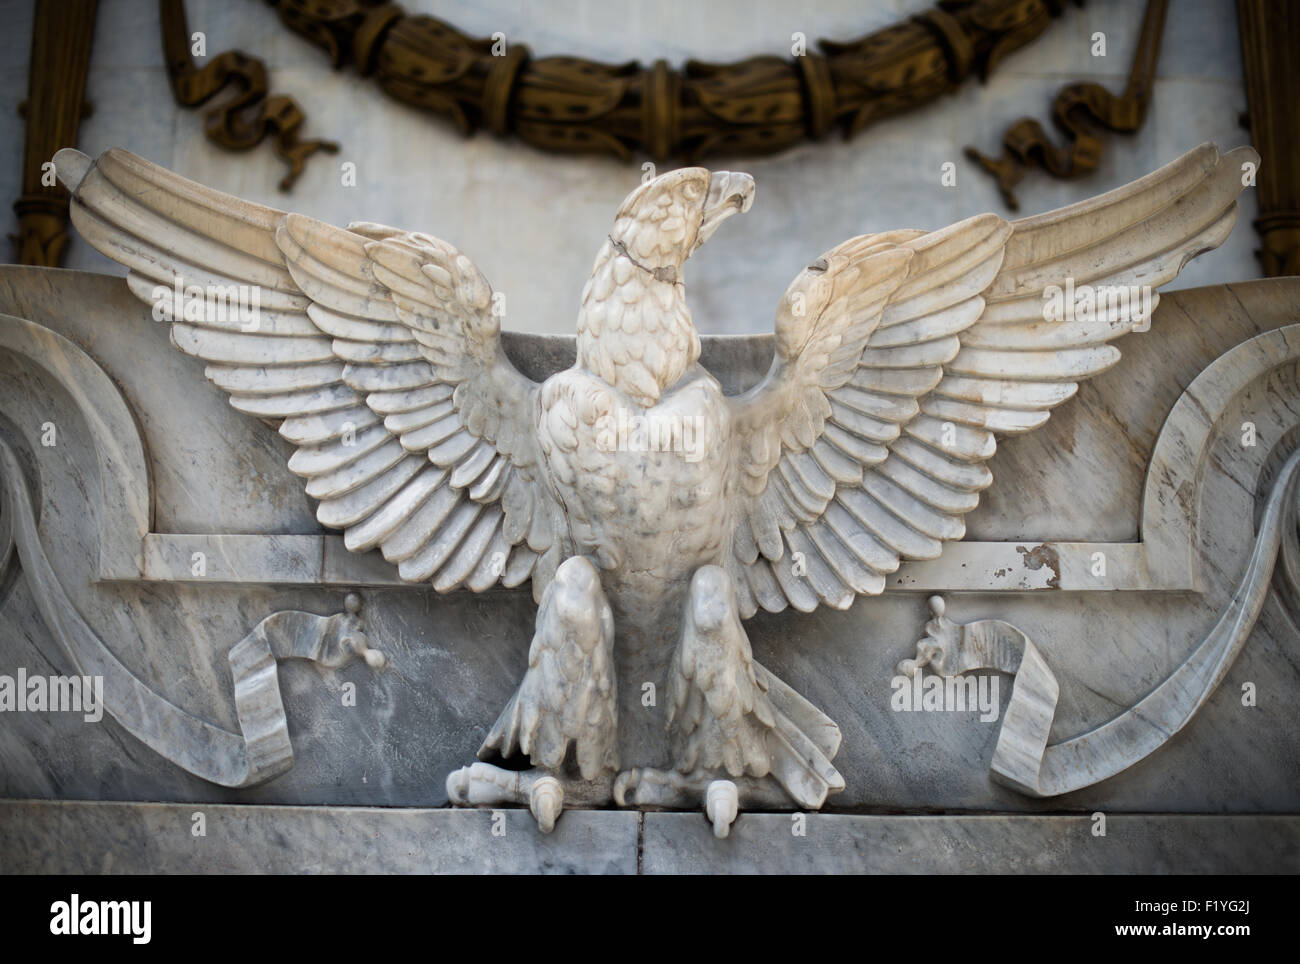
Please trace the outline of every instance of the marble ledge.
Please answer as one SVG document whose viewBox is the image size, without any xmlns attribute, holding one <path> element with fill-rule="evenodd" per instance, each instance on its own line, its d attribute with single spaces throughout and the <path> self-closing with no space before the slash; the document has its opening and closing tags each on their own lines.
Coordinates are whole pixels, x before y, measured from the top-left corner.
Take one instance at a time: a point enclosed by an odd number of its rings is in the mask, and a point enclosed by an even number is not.
<svg viewBox="0 0 1300 964">
<path fill-rule="evenodd" d="M 1293 873 L 1300 869 L 1300 816 L 1149 814 L 1107 814 L 1105 836 L 1095 836 L 1093 816 L 932 815 L 742 814 L 727 840 L 717 840 L 702 813 L 566 810 L 553 835 L 539 835 L 526 809 L 466 810 L 0 800 L 0 873 L 570 873 L 629 874 L 730 873 L 955 873 L 1035 874 L 1064 873 Z M 195 813 L 203 813 L 205 836 L 194 836 Z"/>
<path fill-rule="evenodd" d="M 941 559 L 907 563 L 887 581 L 887 592 L 931 592 L 1142 591 L 1177 592 L 1199 590 L 1189 559 L 1187 566 L 1151 566 L 1146 543 L 1020 542 L 958 542 L 947 545 Z M 421 588 L 423 584 L 408 583 L 376 552 L 359 555 L 348 552 L 340 535 L 174 534 L 149 533 L 144 540 L 144 581 L 226 584 L 304 585 L 349 588 Z M 1105 556 L 1105 574 L 1093 575 L 1097 552 Z M 202 568 L 196 567 L 196 553 L 202 553 Z"/>
</svg>

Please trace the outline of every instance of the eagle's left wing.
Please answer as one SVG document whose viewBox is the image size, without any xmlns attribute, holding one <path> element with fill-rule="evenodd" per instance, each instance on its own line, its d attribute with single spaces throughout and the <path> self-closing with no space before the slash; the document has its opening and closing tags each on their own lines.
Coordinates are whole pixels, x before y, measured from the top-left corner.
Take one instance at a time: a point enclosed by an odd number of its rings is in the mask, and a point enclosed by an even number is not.
<svg viewBox="0 0 1300 964">
<path fill-rule="evenodd" d="M 304 478 L 321 524 L 343 530 L 346 546 L 356 552 L 378 547 L 406 580 L 431 582 L 436 590 L 518 585 L 531 578 L 538 598 L 563 555 L 566 525 L 543 474 L 535 428 L 537 384 L 520 374 L 503 354 L 489 284 L 475 265 L 447 242 L 422 234 L 362 223 L 346 229 L 248 202 L 196 184 L 128 152 L 114 149 L 94 160 L 69 149 L 55 155 L 56 171 L 72 192 L 71 218 L 86 241 L 130 269 L 126 283 L 170 325 L 177 348 L 206 362 L 206 377 L 229 394 L 233 408 L 277 423 L 281 435 L 297 447 L 288 468 Z"/>
<path fill-rule="evenodd" d="M 1054 286 L 1111 291 L 1158 286 L 1173 279 L 1189 259 L 1222 243 L 1235 223 L 1244 163 L 1259 157 L 1247 147 L 1222 156 L 1208 143 L 1150 175 L 1109 193 L 1047 214 L 1010 223 L 989 213 L 935 232 L 898 231 L 846 241 L 799 274 L 783 297 L 776 320 L 776 355 L 770 372 L 758 386 L 733 401 L 737 502 L 728 564 L 745 617 L 758 609 L 847 607 L 857 594 L 877 594 L 904 559 L 935 559 L 946 541 L 964 537 L 964 517 L 993 479 L 985 464 L 995 451 L 997 436 L 1026 432 L 1047 422 L 1051 408 L 1075 394 L 1079 383 L 1118 362 L 1120 351 L 1107 343 L 1135 328 L 1155 306 L 1156 299 L 1114 299 L 1103 311 L 1074 319 L 1044 319 L 1044 294 Z"/>
</svg>

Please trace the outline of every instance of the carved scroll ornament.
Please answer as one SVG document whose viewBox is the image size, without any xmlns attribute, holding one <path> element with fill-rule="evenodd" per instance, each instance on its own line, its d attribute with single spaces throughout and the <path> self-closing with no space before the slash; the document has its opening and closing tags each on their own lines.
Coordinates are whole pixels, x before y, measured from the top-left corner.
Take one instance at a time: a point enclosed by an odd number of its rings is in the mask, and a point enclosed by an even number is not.
<svg viewBox="0 0 1300 964">
<path fill-rule="evenodd" d="M 1300 504 L 1300 449 L 1287 461 L 1268 500 L 1248 565 L 1237 589 L 1212 631 L 1165 681 L 1142 700 L 1108 722 L 1084 734 L 1049 746 L 1048 741 L 1060 691 L 1059 683 L 1043 655 L 1025 633 L 1005 621 L 990 619 L 959 625 L 946 616 L 944 599 L 934 596 L 930 602 L 934 618 L 926 626 L 926 637 L 917 644 L 916 657 L 899 663 L 899 673 L 913 677 L 927 667 L 944 678 L 979 670 L 996 670 L 1016 677 L 991 765 L 993 778 L 1029 796 L 1054 797 L 1103 781 L 1146 758 L 1190 722 L 1225 677 L 1247 641 L 1264 605 L 1275 571 L 1285 579 L 1292 594 L 1300 590 L 1295 578 L 1300 551 L 1296 512 Z"/>
<path fill-rule="evenodd" d="M 102 680 L 106 712 L 141 742 L 190 773 L 222 786 L 248 787 L 268 780 L 293 767 L 293 753 L 276 671 L 277 662 L 289 659 L 307 660 L 328 668 L 338 668 L 359 657 L 376 670 L 386 665 L 383 653 L 369 647 L 360 621 L 361 598 L 350 594 L 344 612 L 327 617 L 296 611 L 281 611 L 268 616 L 228 651 L 240 734 L 210 724 L 169 702 L 132 673 L 78 613 L 45 554 L 38 532 L 32 499 L 17 456 L 4 441 L 0 439 L 0 572 L 16 557 L 31 587 L 43 620 L 76 673 Z"/>
</svg>

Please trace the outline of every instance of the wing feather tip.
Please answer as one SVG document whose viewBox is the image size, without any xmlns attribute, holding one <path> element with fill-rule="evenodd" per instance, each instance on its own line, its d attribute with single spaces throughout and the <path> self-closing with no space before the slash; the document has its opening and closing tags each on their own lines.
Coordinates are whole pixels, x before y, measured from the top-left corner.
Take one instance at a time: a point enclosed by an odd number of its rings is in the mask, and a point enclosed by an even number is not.
<svg viewBox="0 0 1300 964">
<path fill-rule="evenodd" d="M 56 152 L 53 158 L 55 174 L 58 179 L 69 192 L 74 194 L 94 165 L 95 161 L 89 156 L 74 148 L 62 148 Z"/>
</svg>

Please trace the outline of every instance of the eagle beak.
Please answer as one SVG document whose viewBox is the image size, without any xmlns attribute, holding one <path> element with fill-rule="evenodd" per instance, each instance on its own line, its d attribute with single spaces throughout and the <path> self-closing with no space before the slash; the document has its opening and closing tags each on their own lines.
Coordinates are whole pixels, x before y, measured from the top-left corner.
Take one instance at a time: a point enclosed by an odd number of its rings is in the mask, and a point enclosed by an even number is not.
<svg viewBox="0 0 1300 964">
<path fill-rule="evenodd" d="M 701 224 L 693 250 L 699 247 L 710 238 L 722 221 L 734 214 L 748 211 L 753 201 L 755 186 L 753 178 L 745 173 L 723 171 L 711 174 L 708 193 L 704 204 Z"/>
</svg>

